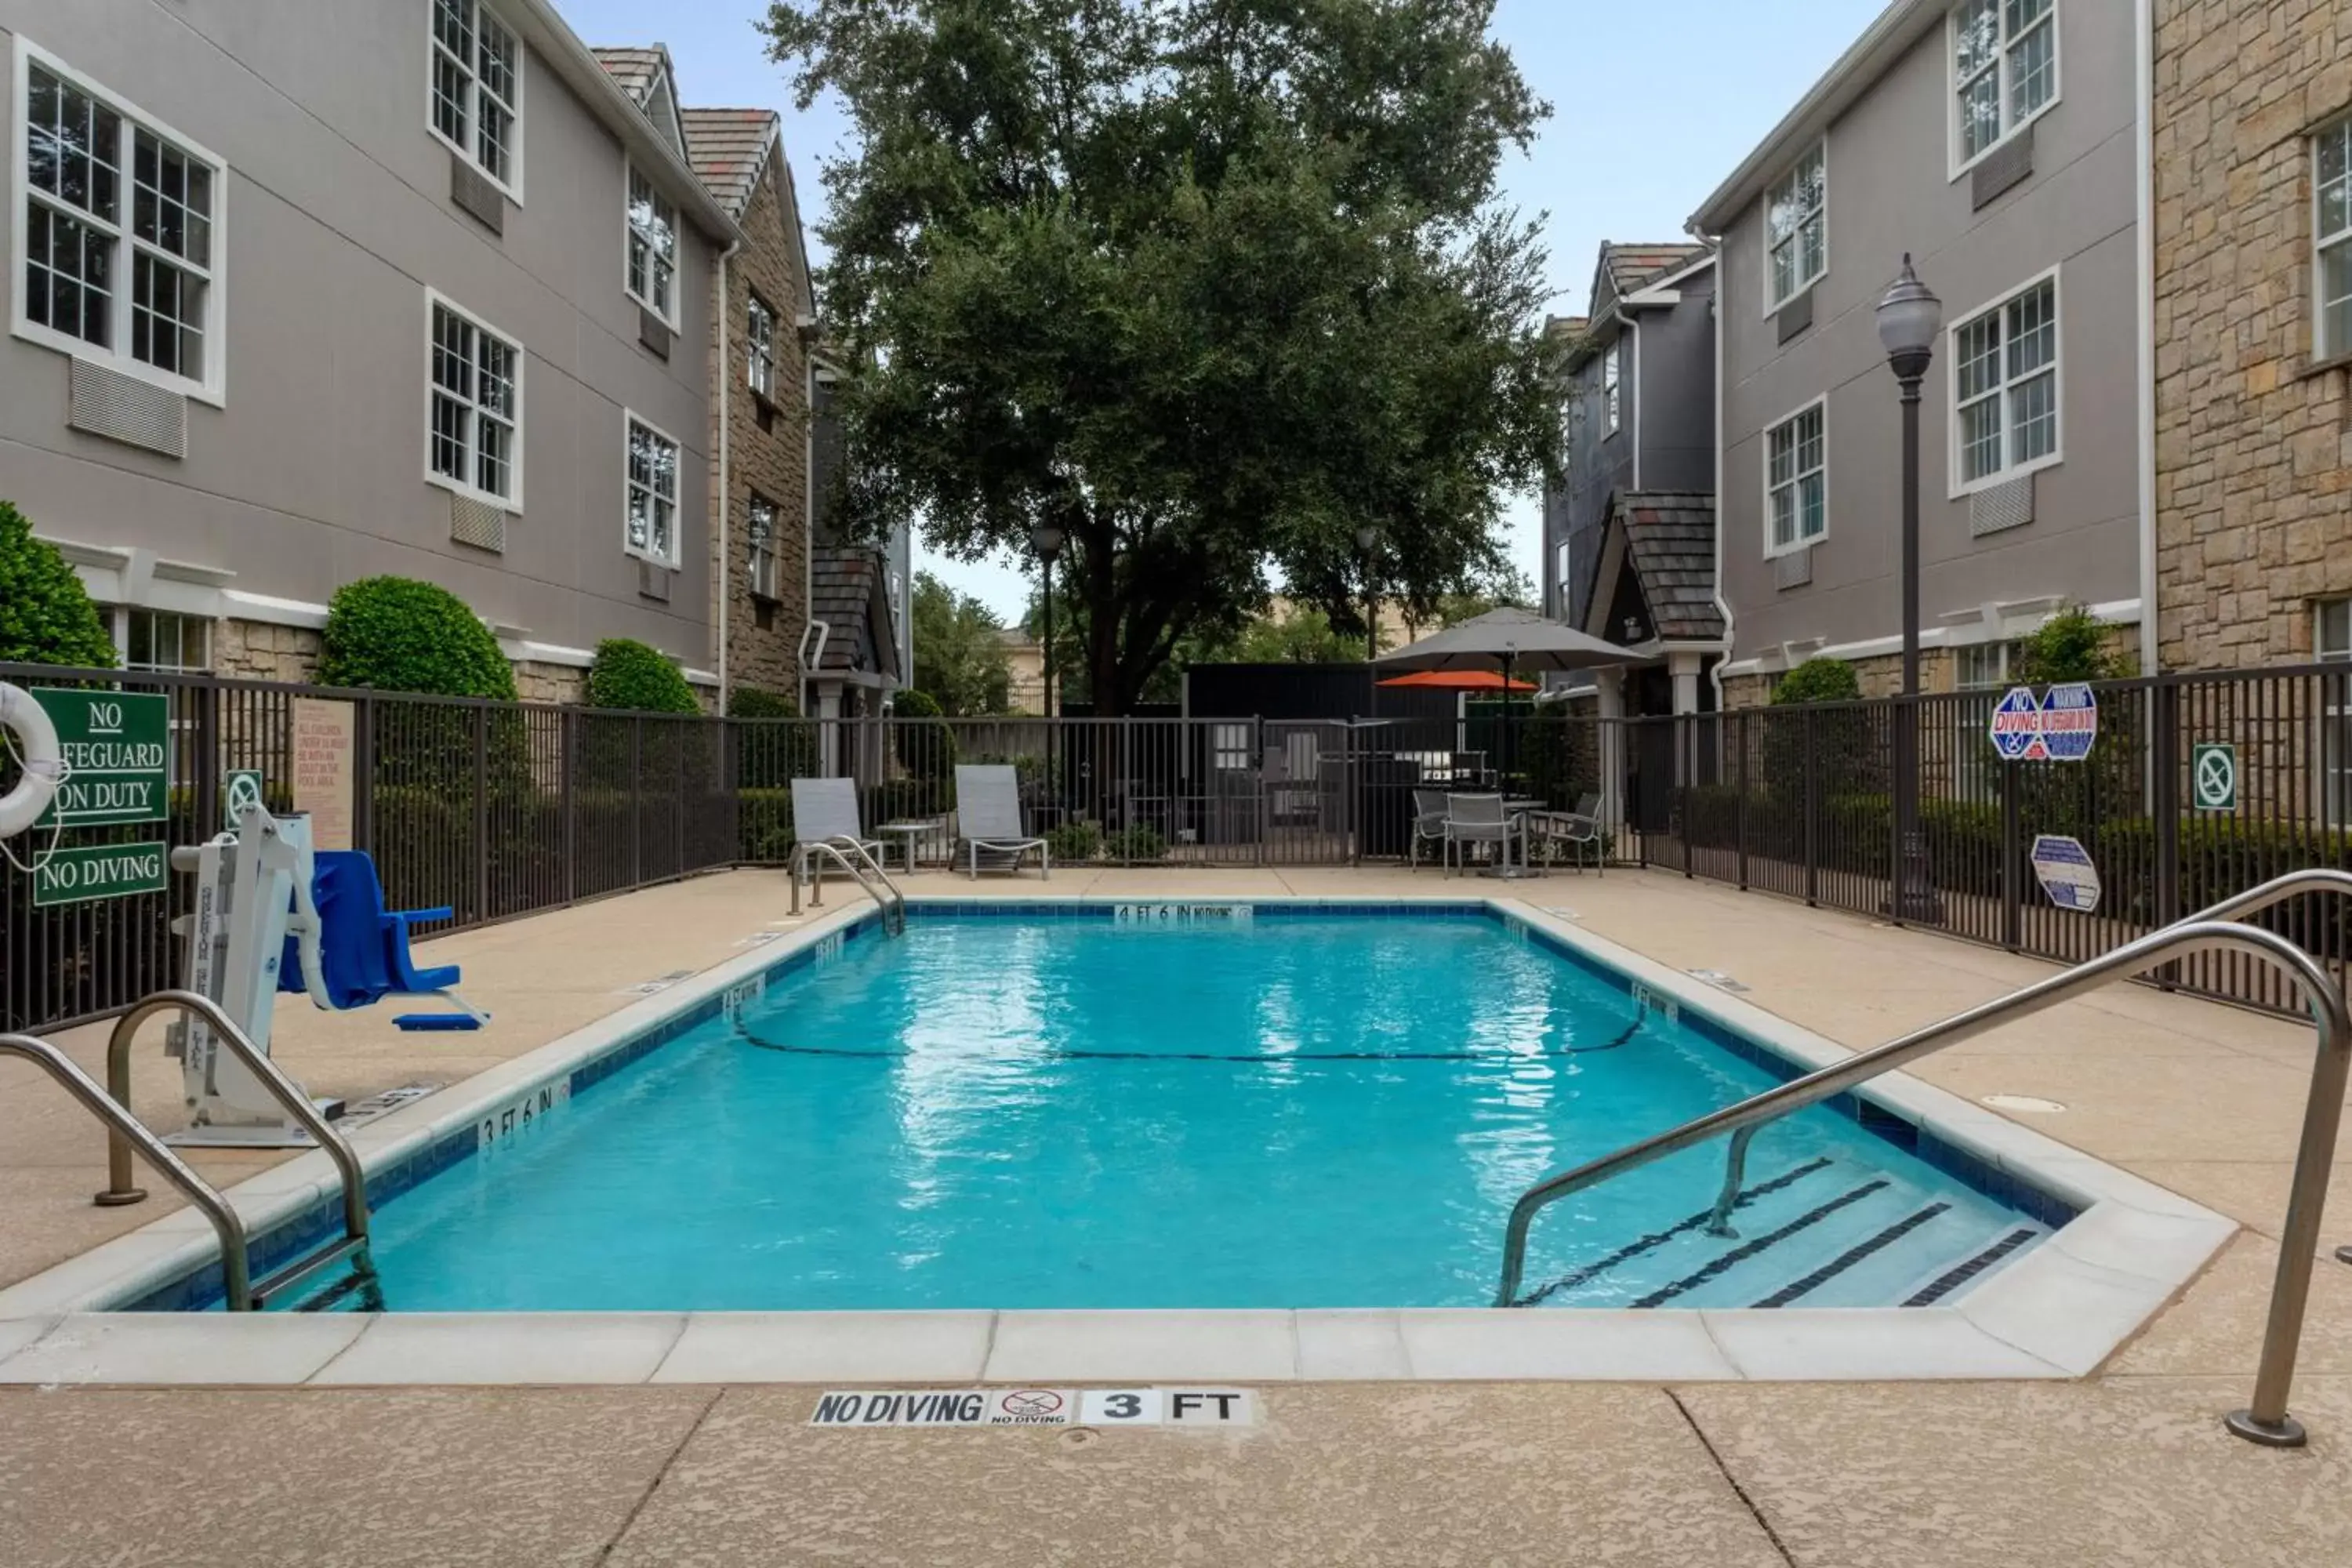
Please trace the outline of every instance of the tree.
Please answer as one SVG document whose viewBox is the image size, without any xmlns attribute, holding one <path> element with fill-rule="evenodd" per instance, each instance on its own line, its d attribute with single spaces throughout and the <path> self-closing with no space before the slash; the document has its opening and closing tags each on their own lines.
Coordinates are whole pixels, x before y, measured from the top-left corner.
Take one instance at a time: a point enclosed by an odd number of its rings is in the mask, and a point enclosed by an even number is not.
<svg viewBox="0 0 2352 1568">
<path fill-rule="evenodd" d="M 1236 634 L 1278 581 L 1344 634 L 1364 635 L 1359 526 L 1376 529 L 1382 590 L 1419 605 L 1496 563 L 1501 495 L 1542 473 L 1558 424 L 1551 347 L 1539 330 L 1545 260 L 1535 228 L 1496 203 L 1498 160 L 1547 114 L 1486 29 L 1494 0 L 775 0 L 763 26 L 803 106 L 830 88 L 848 103 L 852 152 L 827 165 L 825 314 L 850 372 L 839 396 L 847 453 L 840 515 L 870 533 L 910 517 L 950 556 L 1027 553 L 1033 526 L 1057 526 L 1067 539 L 1057 573 L 1080 612 L 1057 622 L 1078 644 L 1097 713 L 1124 713 L 1188 639 Z"/>
<path fill-rule="evenodd" d="M 31 537 L 30 522 L 10 504 L 0 500 L 0 662 L 21 662 L 110 669 L 116 663 L 116 650 L 92 602 L 75 573 L 54 546 Z"/>
<path fill-rule="evenodd" d="M 1223 655 L 1232 662 L 1322 664 L 1362 662 L 1365 649 L 1362 636 L 1342 634 L 1335 629 L 1324 611 L 1307 606 L 1291 606 L 1288 614 L 1269 613 L 1255 618 Z"/>
<path fill-rule="evenodd" d="M 952 716 L 1003 713 L 1009 708 L 1011 675 L 1000 622 L 988 607 L 975 597 L 958 594 L 935 575 L 925 571 L 917 574 L 911 609 L 913 641 L 913 686 L 936 700 L 941 712 Z"/>
</svg>

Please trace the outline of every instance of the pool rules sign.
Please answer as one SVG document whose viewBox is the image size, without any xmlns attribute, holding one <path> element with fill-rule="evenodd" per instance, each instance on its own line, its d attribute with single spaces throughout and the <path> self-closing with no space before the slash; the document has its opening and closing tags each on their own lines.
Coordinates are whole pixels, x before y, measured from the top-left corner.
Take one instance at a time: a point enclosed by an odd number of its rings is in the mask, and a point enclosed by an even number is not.
<svg viewBox="0 0 2352 1568">
<path fill-rule="evenodd" d="M 34 689 L 31 694 L 56 727 L 68 774 L 35 830 L 104 827 L 165 820 L 167 813 L 167 699 L 159 694 L 62 689 Z M 57 848 L 36 858 L 33 904 L 37 909 L 163 890 L 166 884 L 167 846 L 160 841 Z"/>
</svg>

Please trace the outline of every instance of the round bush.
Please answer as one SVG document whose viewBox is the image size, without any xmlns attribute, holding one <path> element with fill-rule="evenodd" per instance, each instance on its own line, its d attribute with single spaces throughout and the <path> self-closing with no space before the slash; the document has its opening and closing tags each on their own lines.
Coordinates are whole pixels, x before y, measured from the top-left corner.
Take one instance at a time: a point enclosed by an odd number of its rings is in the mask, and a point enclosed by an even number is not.
<svg viewBox="0 0 2352 1568">
<path fill-rule="evenodd" d="M 893 744 L 901 766 L 912 777 L 937 785 L 951 781 L 958 753 L 953 730 L 942 720 L 943 709 L 938 700 L 920 689 L 904 689 L 892 695 L 894 722 L 890 727 Z"/>
<path fill-rule="evenodd" d="M 643 642 L 624 638 L 609 638 L 599 643 L 586 682 L 586 704 L 598 709 L 688 714 L 699 713 L 701 707 L 676 663 Z"/>
<path fill-rule="evenodd" d="M 0 661 L 107 668 L 116 666 L 116 651 L 104 625 L 82 584 L 55 547 L 31 538 L 31 523 L 9 503 L 0 500 Z"/>
<path fill-rule="evenodd" d="M 320 680 L 329 686 L 512 700 L 518 697 L 512 670 L 488 626 L 454 594 L 435 584 L 399 577 L 381 576 L 347 583 L 333 594 L 324 633 Z"/>
<path fill-rule="evenodd" d="M 730 688 L 726 716 L 737 719 L 793 719 L 799 717 L 797 707 L 789 696 L 753 687 L 739 685 Z"/>
<path fill-rule="evenodd" d="M 1820 657 L 1809 658 L 1784 675 L 1772 690 L 1770 700 L 1773 705 L 1857 700 L 1861 698 L 1858 679 L 1852 665 L 1835 658 Z"/>
</svg>

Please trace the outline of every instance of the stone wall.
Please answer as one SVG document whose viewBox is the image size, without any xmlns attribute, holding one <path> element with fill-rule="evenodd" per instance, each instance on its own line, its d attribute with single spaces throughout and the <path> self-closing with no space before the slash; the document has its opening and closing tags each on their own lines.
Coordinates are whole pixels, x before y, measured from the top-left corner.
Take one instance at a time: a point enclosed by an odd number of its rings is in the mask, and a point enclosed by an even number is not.
<svg viewBox="0 0 2352 1568">
<path fill-rule="evenodd" d="M 2160 658 L 2166 668 L 2241 667 L 2306 659 L 2313 652 L 2313 602 L 2352 593 L 2352 371 L 2344 361 L 2315 362 L 2312 132 L 2352 110 L 2352 6 L 2344 0 L 2158 0 L 2155 83 L 2156 436 Z"/>
<path fill-rule="evenodd" d="M 806 379 L 804 352 L 794 321 L 806 296 L 788 228 L 793 220 L 782 193 L 781 153 L 762 172 L 741 221 L 749 241 L 732 263 L 725 313 L 727 361 L 718 371 L 728 379 L 730 492 L 726 500 L 728 583 L 721 584 L 714 552 L 714 595 L 728 595 L 727 662 L 731 683 L 794 696 L 798 679 L 797 650 L 806 622 Z M 777 317 L 772 405 L 763 408 L 748 384 L 745 338 L 750 299 L 753 289 Z M 755 598 L 750 585 L 749 507 L 754 493 L 775 505 L 778 518 L 776 601 Z M 717 439 L 711 442 L 716 486 Z M 713 657 L 717 658 L 717 626 L 714 614 Z"/>
<path fill-rule="evenodd" d="M 528 702 L 575 704 L 584 701 L 587 673 L 586 668 L 520 659 L 512 665 L 519 699 Z"/>
<path fill-rule="evenodd" d="M 1899 653 L 1851 660 L 1864 699 L 1885 698 L 1900 695 L 1902 661 Z M 1726 710 L 1769 704 L 1771 691 L 1785 672 L 1727 677 L 1722 686 Z M 1923 693 L 1941 693 L 1955 690 L 1957 658 L 1952 649 L 1923 648 L 1920 655 L 1920 683 Z"/>
<path fill-rule="evenodd" d="M 314 683 L 323 647 L 320 630 L 229 618 L 215 623 L 213 645 L 213 668 L 215 673 L 230 677 L 299 684 Z"/>
</svg>

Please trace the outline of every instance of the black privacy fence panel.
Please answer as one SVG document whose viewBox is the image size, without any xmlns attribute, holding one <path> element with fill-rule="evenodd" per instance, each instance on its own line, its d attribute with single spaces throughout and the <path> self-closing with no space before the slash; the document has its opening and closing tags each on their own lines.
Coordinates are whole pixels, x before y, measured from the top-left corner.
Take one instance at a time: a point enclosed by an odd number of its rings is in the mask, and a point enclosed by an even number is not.
<svg viewBox="0 0 2352 1568">
<path fill-rule="evenodd" d="M 1600 817 L 1614 858 L 1931 929 L 2049 960 L 2079 961 L 2294 868 L 2352 866 L 2352 666 L 2176 676 L 2098 686 L 2098 738 L 2083 762 L 2004 762 L 1989 737 L 1998 690 L 1657 719 L 1598 719 L 1523 702 L 1358 718 L 909 718 L 733 721 L 304 688 L 200 676 L 0 667 L 12 684 L 160 694 L 168 710 L 164 821 L 68 830 L 61 846 L 198 842 L 222 831 L 227 776 L 257 773 L 272 810 L 320 809 L 297 791 L 310 725 L 328 709 L 348 726 L 348 842 L 373 855 L 393 909 L 448 908 L 457 930 L 731 866 L 786 866 L 796 841 L 794 778 L 851 779 L 860 829 L 896 870 L 954 865 L 960 831 L 959 766 L 1009 768 L 1024 832 L 1045 838 L 1056 867 L 1339 867 L 1408 858 L 1417 818 L 1454 793 L 1499 793 L 1527 807 Z M 174 872 L 162 891 L 36 908 L 32 876 L 0 864 L 0 1026 L 34 1029 L 93 1018 L 181 978 L 173 920 L 186 912 L 194 879 Z M 2296 1005 L 2273 973 L 2229 954 L 2179 963 L 2164 983 L 2260 1007 Z M 2259 917 L 2339 969 L 2352 950 L 2351 910 L 2314 895 Z M 2057 908 L 2036 878 L 2034 845 L 2044 835 L 2078 842 L 2102 885 L 2095 909 Z M 1904 778 L 1916 787 L 1918 837 L 1907 854 L 1896 827 Z M 46 829 L 10 841 L 14 859 L 29 863 L 49 846 Z"/>
<path fill-rule="evenodd" d="M 2096 684 L 2097 737 L 2082 761 L 2004 761 L 1989 734 L 2001 690 L 1629 721 L 1627 795 L 1645 864 L 1930 929 L 2059 963 L 2079 962 L 2296 868 L 2352 867 L 2352 666 L 2317 666 L 2294 669 L 2193 674 Z M 2297 1011 L 2301 1004 L 2273 971 L 2232 954 L 2183 960 L 2158 978 L 2180 989 L 2268 1008 Z M 2335 895 L 2310 895 L 2252 917 L 2322 958 L 2342 977 L 2352 911 Z M 2095 908 L 2062 907 L 2045 891 L 2036 868 L 2036 842 L 2047 838 L 2077 844 L 2100 883 Z M 1916 783 L 1917 843 L 1907 857 L 1897 833 L 1901 776 Z"/>
</svg>

